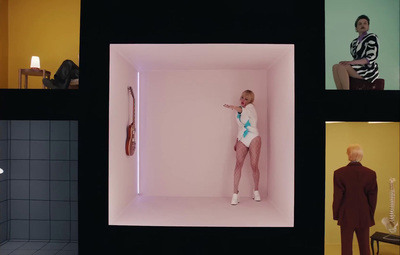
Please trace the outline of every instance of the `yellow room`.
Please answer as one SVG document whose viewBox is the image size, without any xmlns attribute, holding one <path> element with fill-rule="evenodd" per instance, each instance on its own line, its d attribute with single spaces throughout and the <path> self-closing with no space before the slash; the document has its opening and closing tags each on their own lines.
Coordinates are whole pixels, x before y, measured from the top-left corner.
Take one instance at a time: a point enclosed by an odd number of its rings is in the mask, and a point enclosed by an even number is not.
<svg viewBox="0 0 400 255">
<path fill-rule="evenodd" d="M 19 69 L 30 69 L 31 56 L 39 56 L 40 60 L 40 68 L 50 72 L 50 77 L 53 79 L 56 72 L 64 60 L 69 59 L 79 65 L 79 47 L 80 25 L 80 0 L 39 0 L 35 1 L 23 0 L 0 0 L 0 30 L 2 35 L 0 39 L 0 88 L 5 89 L 5 88 L 14 89 L 19 87 Z M 28 89 L 39 89 L 43 88 L 42 77 L 38 76 L 28 76 Z M 23 77 L 21 84 L 24 86 L 25 79 Z"/>
<path fill-rule="evenodd" d="M 341 253 L 341 247 L 340 228 L 337 224 L 337 221 L 333 219 L 332 205 L 333 201 L 333 172 L 349 163 L 346 151 L 347 147 L 351 144 L 358 144 L 363 148 L 364 155 L 360 163 L 364 166 L 376 171 L 378 189 L 377 204 L 374 217 L 375 221 L 375 225 L 370 228 L 370 236 L 376 232 L 380 232 L 395 235 L 399 235 L 399 230 L 398 226 L 395 233 L 391 233 L 382 222 L 382 219 L 389 216 L 391 210 L 394 210 L 395 222 L 399 222 L 399 188 L 400 180 L 399 180 L 400 126 L 398 122 L 387 122 L 383 123 L 375 122 L 326 122 L 326 175 L 325 208 L 325 255 L 336 255 Z M 390 255 L 399 255 L 400 251 L 399 246 L 383 242 L 379 242 L 379 254 Z M 353 254 L 359 254 L 358 245 L 356 235 L 353 236 Z M 391 202 L 393 194 L 390 183 L 391 178 L 394 178 L 393 186 L 395 199 Z M 374 251 L 377 252 L 377 245 L 374 241 Z"/>
</svg>

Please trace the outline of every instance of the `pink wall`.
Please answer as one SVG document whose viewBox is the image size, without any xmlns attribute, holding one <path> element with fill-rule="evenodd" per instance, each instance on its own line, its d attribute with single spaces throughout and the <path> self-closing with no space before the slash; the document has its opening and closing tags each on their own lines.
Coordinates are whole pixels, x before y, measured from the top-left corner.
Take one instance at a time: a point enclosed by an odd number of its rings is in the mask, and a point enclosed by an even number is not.
<svg viewBox="0 0 400 255">
<path fill-rule="evenodd" d="M 231 196 L 233 192 L 233 171 L 235 164 L 235 154 L 233 147 L 237 134 L 236 113 L 223 107 L 224 103 L 239 105 L 239 98 L 242 92 L 247 89 L 253 90 L 256 95 L 255 105 L 258 112 L 259 128 L 262 137 L 267 142 L 267 102 L 266 98 L 267 87 L 265 70 L 186 70 L 182 71 L 148 71 L 140 73 L 141 81 L 141 132 L 141 185 L 144 196 L 177 196 L 212 197 Z M 241 183 L 239 187 L 242 196 L 250 196 L 253 186 L 250 164 L 247 157 L 243 170 Z M 261 171 L 260 192 L 265 195 L 267 187 L 266 156 L 266 142 L 262 147 L 262 154 L 259 166 Z"/>
<path fill-rule="evenodd" d="M 133 200 L 136 195 L 137 185 L 136 179 L 137 152 L 132 156 L 127 156 L 125 153 L 126 129 L 128 125 L 132 120 L 132 100 L 127 89 L 131 85 L 137 96 L 137 72 L 111 45 L 110 56 L 110 78 L 109 109 L 110 113 L 109 118 L 109 205 L 109 222 L 111 223 L 126 206 Z"/>
<path fill-rule="evenodd" d="M 267 95 L 268 107 L 268 125 L 269 135 L 268 146 L 269 150 L 268 157 L 268 170 L 269 175 L 268 184 L 268 198 L 283 215 L 287 216 L 288 220 L 293 220 L 294 216 L 294 46 L 268 70 L 268 91 Z"/>
</svg>

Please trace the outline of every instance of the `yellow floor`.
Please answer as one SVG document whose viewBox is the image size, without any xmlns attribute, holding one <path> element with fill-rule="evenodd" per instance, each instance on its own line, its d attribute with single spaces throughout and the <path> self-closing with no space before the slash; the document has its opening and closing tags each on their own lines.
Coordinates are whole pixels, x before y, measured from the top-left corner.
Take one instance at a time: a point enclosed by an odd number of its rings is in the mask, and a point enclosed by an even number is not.
<svg viewBox="0 0 400 255">
<path fill-rule="evenodd" d="M 380 250 L 379 251 L 379 255 L 400 255 L 400 246 L 388 244 L 380 243 L 379 246 Z M 339 245 L 325 245 L 325 255 L 340 255 L 341 253 L 341 246 Z M 358 249 L 357 242 L 354 243 L 356 243 L 353 247 L 353 255 L 359 255 L 359 251 Z M 375 253 L 376 255 L 377 250 L 376 243 L 374 245 Z M 371 253 L 372 255 L 372 250 Z"/>
</svg>

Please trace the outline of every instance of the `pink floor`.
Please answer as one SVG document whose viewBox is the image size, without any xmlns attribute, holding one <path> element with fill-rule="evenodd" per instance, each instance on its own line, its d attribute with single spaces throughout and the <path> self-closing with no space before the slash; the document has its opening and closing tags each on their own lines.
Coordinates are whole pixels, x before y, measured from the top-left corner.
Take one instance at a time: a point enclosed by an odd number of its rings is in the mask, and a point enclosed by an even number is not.
<svg viewBox="0 0 400 255">
<path fill-rule="evenodd" d="M 162 226 L 199 226 L 232 227 L 290 227 L 292 221 L 287 219 L 282 216 L 269 201 L 265 200 L 257 202 L 248 197 L 241 197 L 239 204 L 234 206 L 230 204 L 230 197 L 162 197 L 156 196 L 152 197 L 146 196 L 139 196 L 133 200 L 113 223 L 113 225 L 119 225 Z"/>
</svg>

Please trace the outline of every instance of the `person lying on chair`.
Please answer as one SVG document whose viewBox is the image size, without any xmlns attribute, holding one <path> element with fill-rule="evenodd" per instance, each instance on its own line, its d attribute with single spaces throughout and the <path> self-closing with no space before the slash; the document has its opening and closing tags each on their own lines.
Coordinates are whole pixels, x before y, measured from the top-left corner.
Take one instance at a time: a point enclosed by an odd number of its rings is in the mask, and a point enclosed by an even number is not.
<svg viewBox="0 0 400 255">
<path fill-rule="evenodd" d="M 71 60 L 64 60 L 63 62 L 57 71 L 54 76 L 54 79 L 44 78 L 43 79 L 43 85 L 50 89 L 68 89 L 71 79 L 78 79 L 79 77 L 79 67 Z"/>
</svg>

